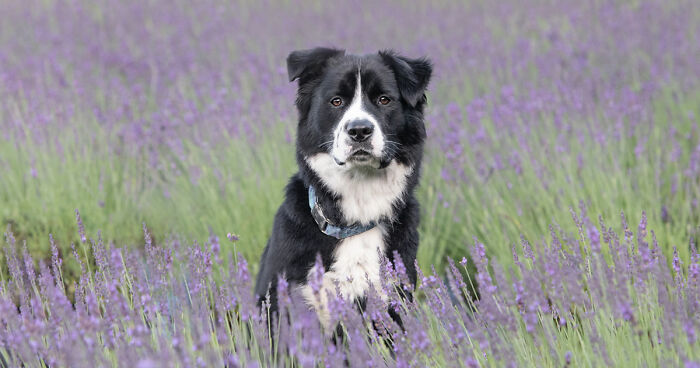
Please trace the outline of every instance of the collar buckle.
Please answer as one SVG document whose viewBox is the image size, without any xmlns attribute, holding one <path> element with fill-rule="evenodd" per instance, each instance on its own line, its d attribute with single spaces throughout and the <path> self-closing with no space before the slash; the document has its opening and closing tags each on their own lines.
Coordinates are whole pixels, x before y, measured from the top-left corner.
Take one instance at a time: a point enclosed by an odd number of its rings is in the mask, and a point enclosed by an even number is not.
<svg viewBox="0 0 700 368">
<path fill-rule="evenodd" d="M 315 203 L 311 210 L 312 217 L 313 217 L 319 228 L 322 232 L 325 232 L 330 222 L 325 216 L 322 211 L 322 210 L 318 204 L 319 203 Z"/>
</svg>

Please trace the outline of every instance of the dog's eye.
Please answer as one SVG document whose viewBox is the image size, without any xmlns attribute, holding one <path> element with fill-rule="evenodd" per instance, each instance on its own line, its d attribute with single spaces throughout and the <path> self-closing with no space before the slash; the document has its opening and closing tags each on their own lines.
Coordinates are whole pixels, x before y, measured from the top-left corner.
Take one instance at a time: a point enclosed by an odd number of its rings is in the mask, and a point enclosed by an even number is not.
<svg viewBox="0 0 700 368">
<path fill-rule="evenodd" d="M 338 107 L 342 105 L 343 104 L 343 100 L 339 97 L 335 97 L 330 100 L 331 105 Z"/>
<path fill-rule="evenodd" d="M 382 105 L 386 105 L 390 103 L 391 101 L 391 99 L 389 97 L 385 96 L 380 96 L 378 100 L 378 102 Z"/>
</svg>

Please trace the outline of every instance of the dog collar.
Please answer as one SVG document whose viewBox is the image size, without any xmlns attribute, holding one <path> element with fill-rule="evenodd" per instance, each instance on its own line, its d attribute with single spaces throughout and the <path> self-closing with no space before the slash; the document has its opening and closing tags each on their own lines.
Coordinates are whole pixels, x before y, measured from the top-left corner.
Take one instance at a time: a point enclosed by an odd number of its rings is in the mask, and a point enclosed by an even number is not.
<svg viewBox="0 0 700 368">
<path fill-rule="evenodd" d="M 341 227 L 333 225 L 328 218 L 325 217 L 320 206 L 317 201 L 314 188 L 310 184 L 308 191 L 309 204 L 312 216 L 322 232 L 337 239 L 342 239 L 356 235 L 370 230 L 376 226 L 376 222 L 371 222 L 367 225 L 356 224 L 346 227 Z"/>
</svg>

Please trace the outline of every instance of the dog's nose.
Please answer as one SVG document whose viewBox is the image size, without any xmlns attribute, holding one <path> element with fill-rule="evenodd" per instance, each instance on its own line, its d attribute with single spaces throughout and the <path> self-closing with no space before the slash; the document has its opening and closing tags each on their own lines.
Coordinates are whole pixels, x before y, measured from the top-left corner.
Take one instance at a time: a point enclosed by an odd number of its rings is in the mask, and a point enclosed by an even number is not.
<svg viewBox="0 0 700 368">
<path fill-rule="evenodd" d="M 347 134 L 351 137 L 353 141 L 358 142 L 362 142 L 368 139 L 372 134 L 374 129 L 373 125 L 370 121 L 366 120 L 355 120 L 348 123 L 346 127 Z"/>
</svg>

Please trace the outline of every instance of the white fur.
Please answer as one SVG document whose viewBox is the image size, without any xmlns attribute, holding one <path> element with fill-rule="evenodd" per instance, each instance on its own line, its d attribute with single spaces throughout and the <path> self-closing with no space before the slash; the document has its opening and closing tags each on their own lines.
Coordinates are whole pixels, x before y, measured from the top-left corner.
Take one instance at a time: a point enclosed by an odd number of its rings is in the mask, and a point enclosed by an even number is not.
<svg viewBox="0 0 700 368">
<path fill-rule="evenodd" d="M 331 153 L 339 162 L 346 162 L 352 150 L 351 139 L 347 133 L 345 128 L 348 123 L 355 120 L 369 120 L 373 125 L 373 133 L 371 139 L 372 150 L 371 152 L 374 157 L 381 157 L 385 144 L 384 137 L 376 118 L 364 109 L 360 72 L 358 70 L 357 79 L 357 83 L 352 101 L 350 105 L 344 113 L 334 131 L 334 143 Z"/>
<path fill-rule="evenodd" d="M 413 168 L 393 161 L 384 169 L 378 169 L 362 165 L 356 165 L 351 162 L 342 166 L 337 165 L 330 154 L 324 153 L 319 153 L 305 159 L 312 169 L 318 175 L 329 190 L 341 197 L 341 208 L 345 220 L 349 223 L 358 222 L 362 224 L 368 224 L 383 217 L 393 218 L 393 203 L 401 198 L 406 186 L 407 177 L 411 174 Z"/>
<path fill-rule="evenodd" d="M 320 153 L 306 158 L 307 163 L 320 178 L 329 190 L 341 197 L 340 205 L 345 220 L 350 223 L 358 222 L 367 224 L 385 217 L 394 218 L 393 204 L 401 199 L 406 187 L 406 181 L 414 168 L 393 161 L 384 169 L 350 163 L 340 166 L 335 163 L 333 157 L 327 153 Z M 350 300 L 363 296 L 372 285 L 379 291 L 381 272 L 380 268 L 381 258 L 385 251 L 384 237 L 385 233 L 384 224 L 363 233 L 341 240 L 334 252 L 332 264 L 323 277 L 320 295 L 315 295 L 308 283 L 301 288 L 302 294 L 306 300 L 316 311 L 322 324 L 328 328 L 329 312 L 326 308 L 328 291 L 335 296 L 336 288 L 342 298 Z M 314 268 L 306 278 L 313 276 Z"/>
<path fill-rule="evenodd" d="M 327 328 L 330 319 L 327 304 L 328 293 L 335 295 L 337 291 L 341 297 L 347 300 L 351 300 L 363 296 L 372 285 L 376 290 L 380 290 L 380 281 L 381 271 L 380 267 L 381 257 L 385 250 L 384 235 L 384 228 L 380 225 L 368 231 L 342 240 L 334 252 L 334 261 L 331 266 L 323 275 L 320 293 L 316 296 L 308 283 L 300 288 L 305 301 L 316 310 L 322 324 Z M 312 268 L 307 276 L 307 281 L 313 274 L 316 269 Z"/>
</svg>

